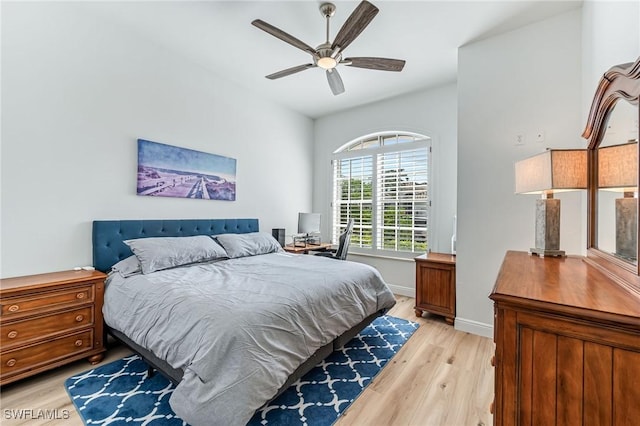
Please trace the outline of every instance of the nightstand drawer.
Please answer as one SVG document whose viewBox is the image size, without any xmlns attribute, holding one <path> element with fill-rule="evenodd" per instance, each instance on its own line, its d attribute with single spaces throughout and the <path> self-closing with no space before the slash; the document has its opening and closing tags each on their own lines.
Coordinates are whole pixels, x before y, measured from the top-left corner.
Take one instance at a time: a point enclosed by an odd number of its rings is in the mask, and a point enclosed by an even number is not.
<svg viewBox="0 0 640 426">
<path fill-rule="evenodd" d="M 4 317 L 26 313 L 33 311 L 51 310 L 62 305 L 69 305 L 86 303 L 93 301 L 93 285 L 88 285 L 71 289 L 42 293 L 33 296 L 2 300 L 1 315 Z"/>
<path fill-rule="evenodd" d="M 45 339 L 52 336 L 93 324 L 93 307 L 85 307 L 65 312 L 52 314 L 13 322 L 9 324 L 5 323 L 2 327 L 0 339 L 0 344 L 3 350 L 13 346 L 28 343 L 29 341 Z"/>
<path fill-rule="evenodd" d="M 93 335 L 93 330 L 88 331 L 33 345 L 0 354 L 0 373 L 3 377 L 9 375 L 15 374 L 24 370 L 32 369 L 44 364 L 49 364 L 59 359 L 63 358 L 92 349 Z"/>
</svg>

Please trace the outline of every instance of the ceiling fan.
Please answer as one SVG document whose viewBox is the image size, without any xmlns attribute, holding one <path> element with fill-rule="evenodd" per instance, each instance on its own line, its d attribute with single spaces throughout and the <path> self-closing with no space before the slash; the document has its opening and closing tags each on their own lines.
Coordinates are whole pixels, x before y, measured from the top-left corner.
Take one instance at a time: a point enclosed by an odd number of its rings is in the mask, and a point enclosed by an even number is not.
<svg viewBox="0 0 640 426">
<path fill-rule="evenodd" d="M 344 51 L 368 25 L 379 11 L 377 7 L 365 0 L 363 0 L 356 8 L 341 27 L 332 44 L 329 39 L 330 18 L 335 14 L 336 6 L 331 3 L 324 3 L 320 5 L 320 12 L 326 19 L 326 41 L 314 48 L 285 32 L 259 19 L 254 20 L 251 24 L 285 42 L 310 54 L 314 62 L 292 67 L 266 76 L 269 79 L 278 79 L 311 68 L 319 67 L 325 69 L 329 85 L 334 95 L 337 95 L 344 92 L 344 85 L 336 67 L 341 65 L 378 70 L 400 72 L 403 68 L 406 61 L 396 59 L 372 57 L 359 57 L 343 58 Z"/>
</svg>

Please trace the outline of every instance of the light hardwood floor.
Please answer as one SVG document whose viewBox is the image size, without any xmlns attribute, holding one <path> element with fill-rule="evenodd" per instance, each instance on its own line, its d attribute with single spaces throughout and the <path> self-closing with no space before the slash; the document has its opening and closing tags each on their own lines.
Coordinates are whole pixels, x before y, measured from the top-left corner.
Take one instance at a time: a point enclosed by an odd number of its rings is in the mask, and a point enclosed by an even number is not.
<svg viewBox="0 0 640 426">
<path fill-rule="evenodd" d="M 419 322 L 420 327 L 400 351 L 347 410 L 335 426 L 367 425 L 464 426 L 489 426 L 493 421 L 488 407 L 493 399 L 493 368 L 489 364 L 494 352 L 494 344 L 490 339 L 455 330 L 439 317 L 425 314 L 423 318 L 417 318 L 413 310 L 415 299 L 397 295 L 397 304 L 388 314 Z M 84 425 L 70 400 L 63 385 L 67 377 L 91 368 L 87 361 L 79 361 L 67 366 L 3 387 L 0 393 L 0 424 L 5 425 Z M 28 419 L 19 420 L 12 418 L 14 410 L 32 410 L 35 415 L 40 408 L 68 418 L 60 420 Z M 103 364 L 118 359 L 130 353 L 124 346 L 113 346 L 109 350 Z"/>
</svg>

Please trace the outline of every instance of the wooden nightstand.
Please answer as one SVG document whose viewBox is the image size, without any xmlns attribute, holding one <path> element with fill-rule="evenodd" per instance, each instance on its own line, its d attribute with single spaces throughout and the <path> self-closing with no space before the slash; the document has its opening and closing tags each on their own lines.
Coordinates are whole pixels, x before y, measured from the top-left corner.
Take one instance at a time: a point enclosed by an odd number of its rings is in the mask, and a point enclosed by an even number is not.
<svg viewBox="0 0 640 426">
<path fill-rule="evenodd" d="M 97 271 L 65 271 L 4 279 L 0 279 L 0 386 L 68 363 L 86 357 L 93 364 L 100 362 L 104 356 L 103 316 L 102 311 L 105 274 Z"/>
<path fill-rule="evenodd" d="M 453 325 L 455 320 L 456 308 L 455 275 L 456 257 L 450 254 L 436 253 L 432 252 L 415 258 L 416 266 L 416 303 L 415 312 L 416 316 L 422 316 L 424 311 L 444 316 L 447 323 Z"/>
</svg>

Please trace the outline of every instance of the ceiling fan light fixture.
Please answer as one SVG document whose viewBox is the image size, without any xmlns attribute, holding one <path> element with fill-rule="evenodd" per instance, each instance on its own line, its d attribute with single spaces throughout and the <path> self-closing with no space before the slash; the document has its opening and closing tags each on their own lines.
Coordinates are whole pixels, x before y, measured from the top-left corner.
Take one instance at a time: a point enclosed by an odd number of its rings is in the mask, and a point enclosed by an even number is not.
<svg viewBox="0 0 640 426">
<path fill-rule="evenodd" d="M 335 68 L 337 66 L 338 62 L 333 58 L 329 56 L 325 56 L 327 57 L 322 57 L 317 60 L 317 65 L 322 68 L 326 70 Z"/>
<path fill-rule="evenodd" d="M 400 72 L 406 64 L 404 60 L 374 57 L 354 57 L 343 59 L 344 50 L 350 45 L 369 24 L 380 10 L 367 0 L 362 0 L 349 16 L 340 29 L 331 43 L 330 40 L 330 19 L 335 13 L 335 5 L 331 3 L 322 3 L 319 10 L 326 21 L 326 41 L 314 48 L 280 29 L 259 19 L 252 20 L 252 25 L 293 46 L 311 55 L 313 59 L 312 63 L 291 67 L 266 76 L 266 78 L 273 80 L 303 71 L 309 68 L 318 67 L 325 70 L 331 90 L 335 96 L 344 92 L 344 86 L 337 69 L 338 65 L 377 70 Z"/>
</svg>

